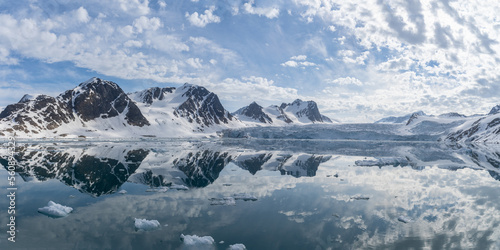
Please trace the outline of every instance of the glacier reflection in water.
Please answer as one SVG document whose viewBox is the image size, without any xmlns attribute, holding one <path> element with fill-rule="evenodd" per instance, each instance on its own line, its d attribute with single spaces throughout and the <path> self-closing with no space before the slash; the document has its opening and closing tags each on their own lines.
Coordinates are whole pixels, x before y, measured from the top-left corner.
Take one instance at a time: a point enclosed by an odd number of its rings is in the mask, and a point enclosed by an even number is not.
<svg viewBox="0 0 500 250">
<path fill-rule="evenodd" d="M 0 249 L 49 248 L 78 249 L 176 249 L 185 247 L 179 239 L 180 235 L 212 236 L 216 243 L 212 249 L 226 249 L 231 244 L 242 243 L 249 249 L 343 249 L 378 248 L 401 249 L 408 248 L 455 249 L 459 248 L 498 249 L 500 236 L 500 149 L 488 148 L 471 148 L 451 149 L 435 143 L 352 141 L 226 139 L 222 140 L 164 140 L 128 142 L 84 142 L 26 143 L 17 148 L 18 170 L 17 223 L 19 231 L 16 244 L 7 242 L 6 237 L 0 238 Z M 37 213 L 37 208 L 45 206 L 49 200 L 74 208 L 73 212 L 65 218 L 53 219 Z M 135 218 L 159 221 L 161 225 L 158 230 L 138 231 L 134 228 Z M 8 208 L 7 199 L 0 199 L 0 206 Z M 7 172 L 2 169 L 0 178 L 7 180 Z M 8 218 L 2 215 L 0 223 L 6 225 Z M 0 158 L 0 163 L 6 168 L 6 158 Z M 7 188 L 6 182 L 1 182 L 3 191 Z"/>
</svg>

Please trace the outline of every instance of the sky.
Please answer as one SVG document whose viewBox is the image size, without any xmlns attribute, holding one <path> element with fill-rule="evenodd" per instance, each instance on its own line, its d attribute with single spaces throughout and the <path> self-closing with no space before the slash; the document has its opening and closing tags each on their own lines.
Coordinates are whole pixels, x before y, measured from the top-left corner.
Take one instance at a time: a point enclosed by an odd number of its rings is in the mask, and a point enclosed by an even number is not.
<svg viewBox="0 0 500 250">
<path fill-rule="evenodd" d="M 262 106 L 292 102 L 297 98 L 317 101 L 321 113 L 343 122 L 372 122 L 387 116 L 402 115 L 422 110 L 428 114 L 436 115 L 448 112 L 457 112 L 469 115 L 487 112 L 500 101 L 500 3 L 496 0 L 350 0 L 283 0 L 273 1 L 251 0 L 214 1 L 192 0 L 111 0 L 107 1 L 87 0 L 22 0 L 14 1 L 0 0 L 0 107 L 17 102 L 26 93 L 56 96 L 95 76 L 118 83 L 126 93 L 153 87 L 179 86 L 187 82 L 203 86 L 217 94 L 226 109 L 232 112 L 255 101 Z"/>
</svg>

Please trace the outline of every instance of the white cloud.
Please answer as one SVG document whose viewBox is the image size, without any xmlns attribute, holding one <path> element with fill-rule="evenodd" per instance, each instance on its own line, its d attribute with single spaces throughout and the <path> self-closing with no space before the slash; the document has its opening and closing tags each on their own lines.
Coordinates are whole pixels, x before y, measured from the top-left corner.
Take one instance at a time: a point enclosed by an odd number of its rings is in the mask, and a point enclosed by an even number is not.
<svg viewBox="0 0 500 250">
<path fill-rule="evenodd" d="M 15 58 L 10 57 L 10 52 L 8 49 L 1 47 L 0 48 L 0 65 L 15 65 L 19 63 L 19 60 Z"/>
<path fill-rule="evenodd" d="M 148 18 L 146 16 L 142 16 L 139 18 L 135 19 L 133 23 L 133 27 L 135 28 L 138 33 L 142 33 L 144 31 L 148 30 L 152 30 L 154 31 L 158 29 L 163 25 L 160 20 L 160 19 L 156 17 Z"/>
<path fill-rule="evenodd" d="M 296 56 L 292 56 L 289 61 L 287 61 L 281 64 L 281 66 L 286 67 L 293 67 L 293 68 L 301 66 L 304 67 L 316 66 L 316 64 L 311 62 L 305 61 L 307 58 L 307 56 L 305 55 L 300 55 Z"/>
<path fill-rule="evenodd" d="M 204 86 L 205 86 L 223 98 L 224 106 L 229 110 L 235 110 L 242 107 L 242 103 L 246 105 L 254 101 L 256 101 L 262 105 L 270 105 L 283 100 L 293 100 L 300 97 L 298 94 L 296 89 L 292 88 L 276 86 L 273 80 L 262 77 L 254 76 L 242 77 L 241 79 L 227 78 L 220 82 L 212 83 L 202 82 Z"/>
<path fill-rule="evenodd" d="M 334 80 L 333 79 L 330 83 L 334 85 L 341 85 L 339 86 L 346 85 L 351 85 L 362 86 L 363 84 L 359 79 L 352 77 L 347 77 L 343 78 L 338 78 Z"/>
<path fill-rule="evenodd" d="M 293 56 L 289 59 L 293 60 L 302 61 L 307 59 L 307 56 L 305 55 L 300 55 L 296 56 Z"/>
<path fill-rule="evenodd" d="M 342 57 L 343 62 L 346 63 L 351 63 L 355 64 L 364 65 L 365 63 L 365 61 L 368 57 L 370 53 L 369 51 L 362 52 L 361 55 L 355 55 L 357 54 L 355 51 L 351 50 L 339 50 L 338 52 L 338 56 Z"/>
<path fill-rule="evenodd" d="M 194 68 L 198 69 L 203 67 L 202 63 L 203 61 L 202 59 L 198 58 L 188 58 L 186 62 L 189 65 Z"/>
<path fill-rule="evenodd" d="M 119 30 L 123 35 L 127 37 L 131 37 L 134 33 L 134 29 L 131 25 L 127 25 L 121 28 L 119 28 Z"/>
<path fill-rule="evenodd" d="M 117 1 L 119 5 L 121 10 L 127 13 L 128 13 L 141 16 L 146 15 L 150 13 L 149 2 L 148 0 L 142 0 L 144 1 L 138 0 L 115 0 Z"/>
<path fill-rule="evenodd" d="M 158 1 L 158 3 L 161 9 L 165 9 L 167 6 L 167 4 L 163 1 Z"/>
<path fill-rule="evenodd" d="M 130 40 L 124 43 L 125 48 L 126 47 L 141 47 L 143 46 L 143 42 L 141 41 L 134 40 Z"/>
<path fill-rule="evenodd" d="M 80 9 L 77 9 L 75 14 L 76 18 L 79 22 L 88 23 L 90 21 L 90 17 L 86 9 L 82 7 L 78 8 Z"/>
<path fill-rule="evenodd" d="M 189 41 L 194 44 L 193 49 L 199 51 L 203 53 L 214 54 L 221 57 L 223 61 L 223 62 L 227 63 L 240 64 L 241 62 L 238 58 L 240 57 L 233 51 L 222 47 L 216 43 L 204 37 L 191 37 L 190 36 Z"/>
<path fill-rule="evenodd" d="M 152 47 L 159 51 L 176 54 L 176 53 L 190 50 L 190 47 L 179 39 L 178 37 L 171 35 L 157 35 L 155 36 L 150 38 L 150 42 Z"/>
<path fill-rule="evenodd" d="M 198 12 L 195 12 L 191 14 L 187 13 L 186 12 L 185 17 L 189 20 L 190 24 L 198 27 L 204 27 L 208 24 L 213 23 L 218 23 L 222 20 L 217 16 L 213 14 L 214 10 L 215 10 L 215 6 L 211 6 L 210 8 L 204 11 L 204 14 L 198 14 Z"/>
<path fill-rule="evenodd" d="M 244 4 L 243 7 L 246 13 L 251 14 L 259 15 L 260 16 L 264 16 L 270 19 L 277 18 L 279 15 L 279 8 L 275 7 L 269 7 L 265 8 L 261 7 L 254 7 L 255 2 L 254 0 L 250 0 L 250 1 Z"/>
<path fill-rule="evenodd" d="M 300 64 L 298 62 L 290 60 L 291 61 L 288 61 L 284 63 L 281 64 L 282 66 L 287 67 L 296 67 Z"/>
</svg>

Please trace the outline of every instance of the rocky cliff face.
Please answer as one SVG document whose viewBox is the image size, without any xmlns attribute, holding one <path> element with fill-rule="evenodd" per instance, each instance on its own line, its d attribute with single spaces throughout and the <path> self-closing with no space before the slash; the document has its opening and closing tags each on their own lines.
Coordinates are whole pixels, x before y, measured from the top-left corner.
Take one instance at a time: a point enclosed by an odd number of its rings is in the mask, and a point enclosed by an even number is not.
<svg viewBox="0 0 500 250">
<path fill-rule="evenodd" d="M 247 121 L 274 125 L 295 124 L 325 123 L 332 123 L 332 120 L 325 116 L 320 114 L 317 104 L 313 101 L 308 101 L 306 102 L 298 99 L 291 103 L 282 103 L 280 106 L 274 105 L 264 108 L 254 102 L 248 106 L 244 107 L 233 113 L 237 118 L 245 122 Z"/>
<path fill-rule="evenodd" d="M 183 92 L 181 96 L 187 99 L 174 110 L 174 115 L 185 118 L 191 123 L 196 123 L 206 127 L 215 124 L 227 124 L 235 118 L 227 111 L 224 108 L 220 102 L 217 95 L 200 86 L 185 84 L 179 89 Z"/>
<path fill-rule="evenodd" d="M 248 106 L 244 107 L 235 112 L 234 115 L 238 115 L 240 117 L 247 117 L 253 120 L 263 123 L 271 124 L 273 123 L 273 119 L 263 111 L 263 107 L 259 105 L 255 102 L 253 102 Z"/>
<path fill-rule="evenodd" d="M 52 130 L 75 119 L 72 109 L 72 107 L 56 98 L 44 95 L 40 95 L 32 97 L 25 95 L 20 102 L 9 105 L 0 113 L 0 122 L 12 124 L 3 132 L 9 132 L 11 133 L 16 131 L 23 132 L 27 134 L 37 134 L 43 130 Z"/>
<path fill-rule="evenodd" d="M 43 137 L 72 135 L 101 136 L 139 136 L 144 134 L 158 136 L 180 136 L 195 132 L 205 132 L 207 128 L 223 128 L 240 122 L 231 115 L 221 104 L 217 95 L 200 86 L 186 84 L 178 88 L 171 87 L 163 88 L 156 87 L 133 93 L 127 95 L 116 83 L 96 78 L 92 78 L 72 89 L 66 91 L 55 98 L 44 95 L 31 96 L 27 95 L 22 98 L 20 102 L 9 105 L 0 113 L 0 135 L 17 134 L 23 137 Z"/>
<path fill-rule="evenodd" d="M 141 126 L 149 125 L 149 121 L 144 117 L 137 106 L 116 83 L 109 81 L 105 81 L 98 78 L 93 78 L 80 84 L 79 86 L 60 95 L 58 99 L 67 104 L 79 118 L 85 122 L 99 118 L 105 119 L 122 115 L 129 125 L 143 127 Z"/>
<path fill-rule="evenodd" d="M 317 106 L 316 102 L 312 101 L 303 101 L 298 99 L 293 102 L 288 104 L 282 103 L 280 107 L 283 111 L 290 112 L 293 114 L 301 121 L 307 122 L 309 121 L 313 123 L 332 123 L 331 119 L 325 116 L 321 115 Z"/>
</svg>

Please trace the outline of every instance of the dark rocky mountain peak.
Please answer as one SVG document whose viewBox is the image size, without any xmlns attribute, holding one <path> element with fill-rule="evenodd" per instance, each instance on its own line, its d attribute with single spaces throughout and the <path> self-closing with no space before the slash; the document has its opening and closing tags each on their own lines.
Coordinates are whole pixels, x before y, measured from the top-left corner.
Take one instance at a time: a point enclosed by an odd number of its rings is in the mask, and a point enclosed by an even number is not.
<svg viewBox="0 0 500 250">
<path fill-rule="evenodd" d="M 45 95 L 38 95 L 35 97 L 26 95 L 17 103 L 9 105 L 0 113 L 0 120 L 5 121 L 13 121 L 14 125 L 8 130 L 17 131 L 21 131 L 28 133 L 38 134 L 42 130 L 51 130 L 58 127 L 64 123 L 68 123 L 74 119 L 71 109 L 66 103 L 61 102 L 55 98 Z"/>
<path fill-rule="evenodd" d="M 294 113 L 298 118 L 305 117 L 307 117 L 310 121 L 314 123 L 319 122 L 325 122 L 332 123 L 331 119 L 325 116 L 321 115 L 317 106 L 316 102 L 312 101 L 303 101 L 300 99 L 296 99 L 295 101 L 289 104 L 284 104 L 286 103 L 281 104 L 280 108 L 286 111 Z"/>
<path fill-rule="evenodd" d="M 137 94 L 140 101 L 147 104 L 151 105 L 155 100 L 159 101 L 164 100 L 166 95 L 175 91 L 175 87 L 167 87 L 163 88 L 157 87 L 153 87 L 142 91 L 134 93 Z"/>
<path fill-rule="evenodd" d="M 409 125 L 415 120 L 419 117 L 422 116 L 426 116 L 426 114 L 422 111 L 417 111 L 419 112 L 414 112 L 410 117 L 407 122 L 406 125 Z"/>
<path fill-rule="evenodd" d="M 500 105 L 496 105 L 498 106 L 493 107 L 488 114 L 488 115 L 492 115 L 495 114 L 500 113 Z"/>
<path fill-rule="evenodd" d="M 64 102 L 73 109 L 74 113 L 86 122 L 98 118 L 108 118 L 115 117 L 121 114 L 125 114 L 125 119 L 129 125 L 140 126 L 149 125 L 148 121 L 143 115 L 136 105 L 115 82 L 105 81 L 94 77 L 87 81 L 80 84 L 72 90 L 69 90 L 59 96 L 59 99 Z"/>
<path fill-rule="evenodd" d="M 178 89 L 182 94 L 180 96 L 187 99 L 175 109 L 174 114 L 178 117 L 184 117 L 191 123 L 196 123 L 201 125 L 201 127 L 208 127 L 215 124 L 227 124 L 235 118 L 223 107 L 217 95 L 203 87 L 186 83 Z"/>
<path fill-rule="evenodd" d="M 267 115 L 263 110 L 263 107 L 258 104 L 254 101 L 249 105 L 240 109 L 234 113 L 236 114 L 248 117 L 263 123 L 267 123 L 272 124 L 273 122 L 272 118 Z"/>
</svg>

